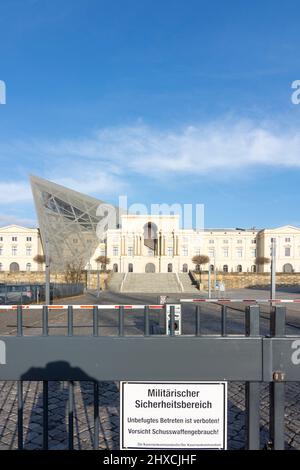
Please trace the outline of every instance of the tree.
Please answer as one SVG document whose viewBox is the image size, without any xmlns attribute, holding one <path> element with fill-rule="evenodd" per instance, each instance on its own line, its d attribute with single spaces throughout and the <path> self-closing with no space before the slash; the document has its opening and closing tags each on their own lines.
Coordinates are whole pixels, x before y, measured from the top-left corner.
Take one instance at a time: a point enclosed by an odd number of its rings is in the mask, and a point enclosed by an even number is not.
<svg viewBox="0 0 300 470">
<path fill-rule="evenodd" d="M 35 261 L 36 263 L 41 265 L 45 263 L 45 255 L 37 254 L 33 259 L 34 263 Z"/>
<path fill-rule="evenodd" d="M 200 271 L 200 283 L 201 281 L 201 266 L 206 264 L 209 263 L 210 259 L 207 255 L 197 255 L 192 258 L 192 262 L 196 265 L 196 270 L 199 271 Z"/>
<path fill-rule="evenodd" d="M 101 268 L 102 270 L 106 270 L 106 265 L 110 263 L 110 259 L 106 256 L 100 255 L 102 256 L 98 256 L 95 260 L 97 263 L 101 264 Z"/>
<path fill-rule="evenodd" d="M 264 264 L 269 264 L 270 262 L 270 258 L 261 256 L 258 256 L 256 259 L 256 265 L 261 266 L 266 265 Z"/>
<path fill-rule="evenodd" d="M 37 263 L 39 266 L 39 270 L 43 270 L 42 265 L 45 264 L 46 260 L 46 259 L 45 255 L 37 254 L 33 259 L 33 261 Z"/>
<path fill-rule="evenodd" d="M 201 266 L 206 264 L 209 263 L 210 259 L 207 255 L 197 255 L 192 258 L 192 262 L 197 266 L 195 267 L 199 266 L 201 271 Z"/>
<path fill-rule="evenodd" d="M 65 270 L 65 281 L 68 283 L 80 283 L 82 279 L 82 275 L 84 266 L 84 264 L 81 259 L 80 260 L 66 263 Z"/>
</svg>

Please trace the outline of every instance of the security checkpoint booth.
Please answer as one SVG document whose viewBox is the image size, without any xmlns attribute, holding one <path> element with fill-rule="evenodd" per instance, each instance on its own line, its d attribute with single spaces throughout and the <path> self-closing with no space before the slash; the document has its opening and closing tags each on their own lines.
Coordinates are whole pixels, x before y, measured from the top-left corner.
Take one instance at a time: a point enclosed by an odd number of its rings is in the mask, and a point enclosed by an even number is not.
<svg viewBox="0 0 300 470">
<path fill-rule="evenodd" d="M 42 307 L 37 305 L 0 306 L 0 310 L 10 309 L 15 312 L 17 330 L 15 335 L 0 336 L 0 380 L 12 380 L 18 382 L 18 444 L 20 449 L 24 447 L 23 428 L 23 414 L 24 404 L 23 381 L 43 381 L 43 445 L 46 450 L 49 444 L 48 413 L 48 381 L 67 381 L 69 389 L 68 418 L 68 441 L 70 450 L 74 445 L 74 402 L 73 393 L 74 381 L 88 381 L 93 383 L 94 391 L 94 448 L 99 449 L 99 382 L 104 381 L 116 381 L 126 388 L 126 384 L 144 383 L 147 387 L 147 400 L 141 399 L 141 407 L 152 400 L 161 404 L 168 402 L 173 404 L 186 402 L 186 398 L 196 397 L 198 385 L 219 384 L 223 392 L 223 404 L 226 399 L 224 384 L 229 381 L 246 382 L 246 434 L 245 449 L 260 449 L 260 383 L 269 383 L 270 402 L 269 449 L 284 449 L 284 426 L 285 382 L 300 382 L 300 335 L 285 336 L 285 306 L 277 301 L 271 311 L 270 333 L 266 335 L 260 334 L 260 316 L 259 305 L 253 300 L 245 301 L 245 334 L 229 335 L 227 329 L 227 299 L 215 301 L 220 307 L 220 333 L 215 335 L 203 335 L 202 322 L 201 299 L 182 299 L 181 305 L 185 302 L 195 302 L 195 333 L 191 335 L 182 334 L 181 316 L 176 304 L 156 305 L 52 305 Z M 23 313 L 29 309 L 40 309 L 42 323 L 42 335 L 24 336 Z M 78 310 L 92 312 L 92 336 L 81 336 L 74 334 L 73 314 Z M 103 309 L 112 311 L 118 320 L 118 334 L 113 336 L 102 336 L 99 320 Z M 135 309 L 143 314 L 143 331 L 141 335 L 126 335 L 125 330 L 125 316 Z M 66 311 L 67 336 L 51 335 L 49 320 L 52 311 Z M 160 315 L 167 326 L 168 334 L 151 334 L 151 317 L 153 313 Z M 224 429 L 223 439 L 221 448 L 226 448 L 226 433 Z M 200 438 L 195 448 L 206 448 Z M 210 400 L 202 400 L 202 407 Z M 227 426 L 225 413 L 223 427 Z M 159 385 L 148 386 L 149 382 Z"/>
</svg>

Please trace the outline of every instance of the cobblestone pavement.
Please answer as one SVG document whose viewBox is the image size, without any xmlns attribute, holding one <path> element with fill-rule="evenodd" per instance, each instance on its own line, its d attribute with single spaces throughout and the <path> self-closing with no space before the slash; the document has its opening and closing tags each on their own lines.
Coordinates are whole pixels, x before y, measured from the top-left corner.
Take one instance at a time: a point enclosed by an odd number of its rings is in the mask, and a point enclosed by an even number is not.
<svg viewBox="0 0 300 470">
<path fill-rule="evenodd" d="M 99 449 L 119 449 L 119 384 L 115 382 L 101 382 L 99 390 L 100 422 Z M 91 449 L 93 445 L 94 397 L 93 384 L 89 382 L 76 382 L 74 388 L 74 449 Z M 68 447 L 68 401 L 69 391 L 67 382 L 49 382 L 49 449 L 64 449 Z M 24 382 L 23 388 L 24 398 L 24 449 L 41 449 L 43 444 L 43 395 L 41 382 Z M 0 449 L 10 449 L 17 448 L 17 398 L 15 382 L 0 382 Z M 245 383 L 228 383 L 228 449 L 243 449 L 245 444 Z M 286 449 L 300 449 L 300 383 L 286 384 Z M 202 314 L 203 334 L 220 332 L 220 310 L 219 306 L 205 304 Z M 261 384 L 261 448 L 268 442 L 269 406 L 268 385 Z M 228 333 L 240 333 L 244 331 L 244 317 L 241 304 L 236 304 L 228 312 Z M 150 296 L 118 296 L 106 292 L 100 303 L 155 303 L 157 299 Z M 24 335 L 41 335 L 41 311 L 30 312 L 24 311 Z M 111 311 L 102 311 L 100 321 L 101 335 L 117 335 L 117 315 Z M 91 334 L 92 312 L 80 313 L 74 315 L 74 334 Z M 142 334 L 143 322 L 142 312 L 126 314 L 126 335 Z M 0 318 L 0 335 L 16 334 L 16 325 L 15 312 L 4 312 Z M 66 335 L 66 314 L 56 312 L 50 315 L 49 322 L 51 326 L 50 334 Z M 194 334 L 194 306 L 186 304 L 183 308 L 183 334 Z M 287 334 L 299 335 L 298 321 L 298 313 L 293 310 L 288 320 Z M 263 335 L 268 332 L 269 326 L 268 307 L 263 307 L 261 317 L 261 328 Z M 95 298 L 88 295 L 83 298 L 70 299 L 68 303 L 96 303 Z"/>
</svg>

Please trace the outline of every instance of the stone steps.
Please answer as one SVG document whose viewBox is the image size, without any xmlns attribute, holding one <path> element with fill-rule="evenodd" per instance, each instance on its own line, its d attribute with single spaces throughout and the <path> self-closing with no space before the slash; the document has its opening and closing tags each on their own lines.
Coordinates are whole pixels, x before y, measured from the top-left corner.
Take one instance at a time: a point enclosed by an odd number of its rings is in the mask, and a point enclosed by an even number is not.
<svg viewBox="0 0 300 470">
<path fill-rule="evenodd" d="M 123 285 L 122 292 L 126 292 L 153 293 L 178 293 L 182 292 L 175 273 L 128 273 L 126 277 L 125 281 Z"/>
</svg>

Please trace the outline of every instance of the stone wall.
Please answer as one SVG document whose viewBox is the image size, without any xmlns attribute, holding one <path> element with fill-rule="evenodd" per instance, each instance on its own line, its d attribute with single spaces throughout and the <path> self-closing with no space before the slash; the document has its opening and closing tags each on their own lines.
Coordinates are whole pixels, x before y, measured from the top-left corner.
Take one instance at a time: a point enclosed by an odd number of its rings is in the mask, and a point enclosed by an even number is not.
<svg viewBox="0 0 300 470">
<path fill-rule="evenodd" d="M 16 272 L 0 271 L 0 283 L 7 283 L 12 284 L 16 283 L 43 284 L 45 283 L 45 271 L 37 271 L 33 272 L 22 271 Z M 65 277 L 65 273 L 50 273 L 50 281 L 54 283 L 66 283 Z M 81 282 L 86 283 L 86 274 L 82 272 L 82 277 Z"/>
<path fill-rule="evenodd" d="M 45 284 L 45 271 L 39 271 L 33 272 L 22 271 L 16 272 L 0 271 L 0 283 L 19 284 L 19 283 L 38 284 Z M 91 289 L 97 289 L 97 271 L 92 271 L 88 274 L 85 270 L 82 274 L 81 281 L 86 286 Z M 102 290 L 106 289 L 111 275 L 111 273 L 103 272 L 99 272 L 100 280 L 100 286 Z M 65 274 L 63 273 L 51 273 L 50 277 L 50 281 L 54 283 L 66 283 Z"/>
<path fill-rule="evenodd" d="M 91 271 L 88 276 L 87 279 L 87 288 L 90 289 L 97 289 L 98 282 L 97 275 L 97 271 Z M 100 289 L 102 290 L 106 290 L 107 288 L 108 283 L 111 276 L 111 272 L 101 272 L 99 273 L 100 283 Z"/>
<path fill-rule="evenodd" d="M 252 273 L 248 272 L 242 273 L 225 273 L 221 272 L 217 274 L 217 281 L 222 281 L 224 284 L 226 289 L 242 288 L 269 287 L 270 285 L 270 273 Z M 276 273 L 276 284 L 278 287 L 293 286 L 300 286 L 300 273 Z M 208 275 L 206 272 L 201 274 L 195 273 L 197 279 L 201 281 L 202 289 L 206 290 L 208 283 Z M 212 273 L 211 278 L 211 282 L 213 286 L 215 276 Z"/>
</svg>

